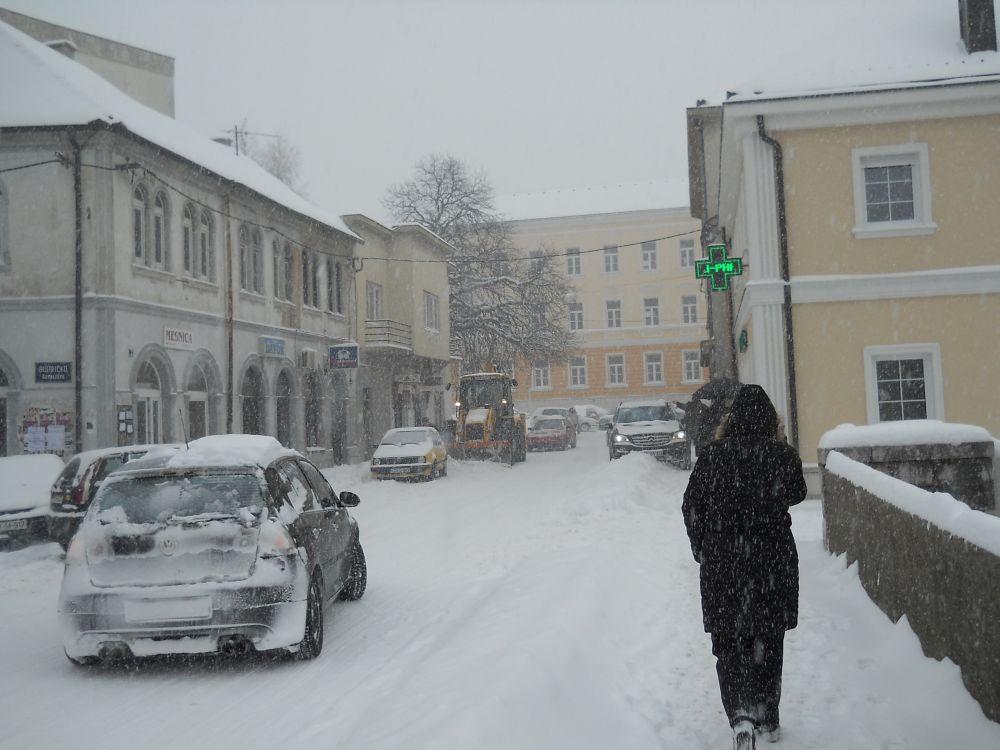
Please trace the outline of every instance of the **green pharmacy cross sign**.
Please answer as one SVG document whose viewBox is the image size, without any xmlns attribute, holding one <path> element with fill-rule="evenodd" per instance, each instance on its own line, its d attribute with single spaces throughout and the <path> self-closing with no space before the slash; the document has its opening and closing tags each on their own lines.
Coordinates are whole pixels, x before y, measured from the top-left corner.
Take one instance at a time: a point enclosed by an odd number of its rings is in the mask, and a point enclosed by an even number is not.
<svg viewBox="0 0 1000 750">
<path fill-rule="evenodd" d="M 711 279 L 711 291 L 723 291 L 729 289 L 729 277 L 742 275 L 743 271 L 742 259 L 738 257 L 734 258 L 728 258 L 726 245 L 722 244 L 716 244 L 707 246 L 707 257 L 695 262 L 696 277 Z"/>
</svg>

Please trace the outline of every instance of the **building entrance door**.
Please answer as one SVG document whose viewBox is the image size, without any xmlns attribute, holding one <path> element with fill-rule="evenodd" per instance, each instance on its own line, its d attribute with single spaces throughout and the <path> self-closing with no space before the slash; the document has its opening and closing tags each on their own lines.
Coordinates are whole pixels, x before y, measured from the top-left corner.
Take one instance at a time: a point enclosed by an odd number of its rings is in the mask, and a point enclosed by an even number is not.
<svg viewBox="0 0 1000 750">
<path fill-rule="evenodd" d="M 161 442 L 161 414 L 162 404 L 159 391 L 148 391 L 144 390 L 137 393 L 136 412 L 136 444 L 149 444 Z"/>
</svg>

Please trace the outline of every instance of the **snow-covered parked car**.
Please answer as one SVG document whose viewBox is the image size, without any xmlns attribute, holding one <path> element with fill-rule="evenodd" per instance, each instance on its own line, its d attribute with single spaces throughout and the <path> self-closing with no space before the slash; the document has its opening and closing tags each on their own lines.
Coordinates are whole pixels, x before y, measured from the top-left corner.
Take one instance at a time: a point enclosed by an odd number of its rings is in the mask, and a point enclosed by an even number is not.
<svg viewBox="0 0 1000 750">
<path fill-rule="evenodd" d="M 59 607 L 65 653 L 76 664 L 168 653 L 244 653 L 279 649 L 312 659 L 322 650 L 324 609 L 334 598 L 357 599 L 365 592 L 367 570 L 357 524 L 346 508 L 358 505 L 359 498 L 346 490 L 338 495 L 317 468 L 300 455 L 267 436 L 225 435 L 191 441 L 189 450 L 154 450 L 107 476 L 67 551 Z"/>
<path fill-rule="evenodd" d="M 605 410 L 592 404 L 579 404 L 572 407 L 578 416 L 579 428 L 580 432 L 602 429 L 601 420 L 604 416 L 610 418 L 610 414 Z"/>
<path fill-rule="evenodd" d="M 50 492 L 50 513 L 48 521 L 48 537 L 66 549 L 81 520 L 99 488 L 108 475 L 129 461 L 143 457 L 152 446 L 148 445 L 136 445 L 93 450 L 77 454 L 70 459 L 52 486 Z"/>
<path fill-rule="evenodd" d="M 547 417 L 559 417 L 565 420 L 571 424 L 573 429 L 574 435 L 580 431 L 578 413 L 573 408 L 555 407 L 541 407 L 532 412 L 531 421 L 537 420 Z M 575 437 L 571 447 L 576 447 Z M 530 421 L 528 426 L 530 427 Z"/>
<path fill-rule="evenodd" d="M 607 437 L 610 460 L 614 460 L 628 453 L 637 451 L 653 455 L 661 460 L 674 462 L 684 468 L 691 468 L 690 443 L 677 415 L 665 400 L 649 401 L 623 402 L 615 412 Z"/>
<path fill-rule="evenodd" d="M 25 539 L 46 538 L 48 533 L 49 499 L 49 488 L 63 470 L 63 460 L 54 454 L 28 454 L 0 458 L 0 539 L 19 538 Z"/>
<path fill-rule="evenodd" d="M 554 449 L 565 450 L 576 444 L 576 435 L 571 423 L 561 417 L 551 416 L 542 416 L 531 421 L 527 433 L 527 447 L 528 451 Z"/>
<path fill-rule="evenodd" d="M 373 455 L 370 468 L 372 475 L 379 479 L 428 478 L 444 477 L 447 473 L 447 453 L 443 440 L 435 428 L 430 427 L 393 428 L 385 434 Z"/>
</svg>

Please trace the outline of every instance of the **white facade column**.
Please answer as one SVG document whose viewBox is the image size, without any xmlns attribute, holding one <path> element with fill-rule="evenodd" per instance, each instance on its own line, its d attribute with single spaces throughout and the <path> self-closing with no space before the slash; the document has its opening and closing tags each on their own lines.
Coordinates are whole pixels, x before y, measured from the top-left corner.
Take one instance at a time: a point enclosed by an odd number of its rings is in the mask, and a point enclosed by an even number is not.
<svg viewBox="0 0 1000 750">
<path fill-rule="evenodd" d="M 751 283 L 746 289 L 751 321 L 750 356 L 752 372 L 740 371 L 741 380 L 748 377 L 762 386 L 787 424 L 789 413 L 787 378 L 786 341 L 781 297 L 774 290 L 782 288 L 773 149 L 761 140 L 755 132 L 743 136 L 743 196 L 745 204 L 746 240 L 752 256 L 750 267 Z M 739 331 L 733 331 L 738 338 Z"/>
</svg>

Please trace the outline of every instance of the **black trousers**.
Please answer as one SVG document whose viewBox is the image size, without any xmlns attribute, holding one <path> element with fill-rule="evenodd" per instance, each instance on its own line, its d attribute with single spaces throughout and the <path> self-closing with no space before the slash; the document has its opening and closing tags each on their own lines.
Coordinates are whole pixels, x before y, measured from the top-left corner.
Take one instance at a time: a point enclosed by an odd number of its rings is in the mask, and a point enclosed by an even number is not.
<svg viewBox="0 0 1000 750">
<path fill-rule="evenodd" d="M 712 634 L 712 650 L 717 659 L 717 669 L 723 706 L 732 726 L 742 719 L 750 719 L 759 727 L 773 727 L 779 724 L 779 706 L 782 676 L 784 631 L 754 635 Z"/>
</svg>

